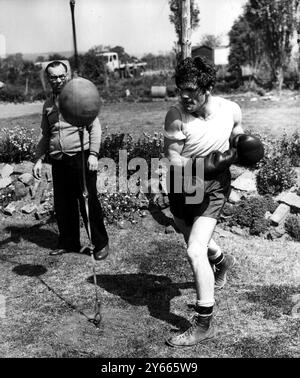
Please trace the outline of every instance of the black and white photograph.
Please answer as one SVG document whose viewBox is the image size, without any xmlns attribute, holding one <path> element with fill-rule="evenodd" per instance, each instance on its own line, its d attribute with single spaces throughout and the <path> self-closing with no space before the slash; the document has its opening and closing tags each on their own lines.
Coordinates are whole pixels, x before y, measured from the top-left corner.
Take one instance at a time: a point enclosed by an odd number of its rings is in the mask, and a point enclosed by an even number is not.
<svg viewBox="0 0 300 378">
<path fill-rule="evenodd" d="M 3 362 L 11 360 L 64 360 L 74 374 L 83 362 L 90 376 L 108 375 L 169 374 L 200 375 L 205 361 L 213 359 L 251 361 L 261 359 L 295 361 L 300 355 L 300 0 L 0 0 L 0 357 Z"/>
</svg>

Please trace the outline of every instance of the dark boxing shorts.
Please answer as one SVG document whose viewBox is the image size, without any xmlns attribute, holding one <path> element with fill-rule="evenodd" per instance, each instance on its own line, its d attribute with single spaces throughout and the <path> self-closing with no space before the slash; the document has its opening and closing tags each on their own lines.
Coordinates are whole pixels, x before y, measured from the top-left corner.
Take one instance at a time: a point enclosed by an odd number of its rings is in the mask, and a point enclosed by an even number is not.
<svg viewBox="0 0 300 378">
<path fill-rule="evenodd" d="M 168 195 L 170 204 L 170 212 L 176 217 L 182 219 L 190 226 L 192 225 L 195 217 L 202 216 L 218 219 L 224 205 L 228 199 L 231 189 L 231 174 L 229 170 L 226 170 L 213 179 L 204 181 L 204 195 L 202 203 L 192 204 L 186 204 L 186 195 L 183 193 L 173 193 L 172 184 L 170 186 L 170 191 Z M 172 173 L 170 173 L 170 182 L 172 182 Z"/>
</svg>

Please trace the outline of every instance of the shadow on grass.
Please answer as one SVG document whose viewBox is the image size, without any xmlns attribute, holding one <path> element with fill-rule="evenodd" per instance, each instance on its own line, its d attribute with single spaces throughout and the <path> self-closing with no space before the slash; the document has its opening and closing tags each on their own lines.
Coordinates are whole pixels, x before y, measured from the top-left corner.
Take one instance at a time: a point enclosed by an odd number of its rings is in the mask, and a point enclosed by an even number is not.
<svg viewBox="0 0 300 378">
<path fill-rule="evenodd" d="M 177 228 L 175 224 L 173 219 L 164 214 L 164 213 L 159 207 L 159 206 L 152 204 L 150 204 L 148 208 L 149 211 L 154 220 L 156 220 L 159 224 L 163 226 L 167 226 L 172 225 L 177 231 Z"/>
<path fill-rule="evenodd" d="M 84 316 L 88 321 L 92 320 L 89 316 L 79 309 L 72 303 L 60 294 L 45 282 L 40 276 L 45 273 L 47 272 L 47 270 L 43 265 L 23 264 L 19 264 L 12 269 L 12 272 L 20 276 L 35 277 L 51 292 L 63 302 L 71 308 L 76 311 L 80 314 Z"/>
<path fill-rule="evenodd" d="M 4 229 L 5 232 L 10 232 L 11 236 L 1 241 L 0 242 L 0 248 L 11 242 L 19 243 L 23 240 L 29 241 L 29 242 L 37 245 L 40 247 L 50 249 L 55 249 L 57 244 L 58 237 L 57 233 L 48 229 L 41 228 L 46 224 L 42 223 L 44 224 L 40 224 L 32 226 L 9 226 Z"/>
<path fill-rule="evenodd" d="M 156 275 L 141 273 L 136 274 L 97 275 L 97 284 L 102 288 L 111 293 L 120 297 L 131 305 L 136 306 L 147 306 L 151 316 L 167 322 L 181 330 L 183 330 L 189 327 L 190 323 L 184 318 L 170 312 L 170 301 L 175 297 L 181 295 L 180 289 L 186 289 L 194 287 L 194 282 L 178 283 L 173 283 L 171 279 L 165 276 Z M 89 277 L 88 282 L 93 284 L 93 277 Z"/>
</svg>

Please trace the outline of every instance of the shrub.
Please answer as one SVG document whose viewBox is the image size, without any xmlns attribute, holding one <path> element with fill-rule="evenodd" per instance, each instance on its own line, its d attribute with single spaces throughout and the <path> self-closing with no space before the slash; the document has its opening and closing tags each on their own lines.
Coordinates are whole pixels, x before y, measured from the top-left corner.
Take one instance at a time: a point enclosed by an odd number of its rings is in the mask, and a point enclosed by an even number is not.
<svg viewBox="0 0 300 378">
<path fill-rule="evenodd" d="M 25 98 L 23 91 L 21 90 L 17 87 L 10 86 L 6 86 L 0 90 L 0 101 L 7 102 L 13 102 L 17 103 L 20 102 L 24 102 Z"/>
<path fill-rule="evenodd" d="M 298 132 L 299 131 L 295 131 L 289 138 L 285 133 L 283 136 L 281 140 L 280 141 L 280 151 L 282 155 L 289 157 L 293 166 L 300 166 L 300 136 Z"/>
<path fill-rule="evenodd" d="M 135 141 L 130 134 L 120 133 L 106 135 L 101 144 L 100 153 L 100 157 L 112 158 L 118 165 L 119 159 L 119 150 L 126 150 L 127 154 L 128 162 L 132 159 L 137 157 L 145 159 L 147 162 L 149 170 L 148 172 L 150 175 L 151 163 L 151 158 L 161 158 L 163 151 L 163 137 L 162 133 L 154 133 L 153 137 L 151 134 L 144 133 L 142 137 Z"/>
<path fill-rule="evenodd" d="M 256 177 L 258 193 L 261 194 L 270 194 L 274 195 L 292 187 L 296 182 L 296 173 L 293 167 L 289 158 L 285 157 L 276 157 L 264 161 L 264 163 L 257 173 Z"/>
<path fill-rule="evenodd" d="M 142 194 L 122 193 L 123 192 L 111 193 L 108 192 L 104 193 L 100 193 L 99 196 L 105 217 L 107 222 L 111 224 L 124 219 L 131 221 L 133 221 L 136 216 L 141 216 L 142 209 L 147 208 L 149 203 L 145 196 L 140 195 Z"/>
<path fill-rule="evenodd" d="M 18 126 L 16 126 L 10 129 L 3 128 L 0 133 L 0 161 L 7 163 L 18 163 L 24 160 L 34 161 L 35 156 L 36 143 L 36 138 L 34 135 L 34 129 L 28 129 Z"/>
<path fill-rule="evenodd" d="M 270 196 L 256 196 L 241 201 L 235 208 L 233 216 L 230 222 L 231 225 L 238 225 L 242 227 L 248 227 L 250 234 L 255 235 L 259 235 L 267 231 L 268 226 L 268 222 L 265 218 L 265 213 L 268 211 L 272 213 L 275 209 L 277 207 L 276 204 Z"/>
<path fill-rule="evenodd" d="M 45 91 L 37 91 L 39 92 L 35 92 L 32 97 L 32 101 L 45 101 L 47 97 L 47 93 L 46 95 Z"/>
<path fill-rule="evenodd" d="M 11 202 L 16 200 L 15 191 L 14 193 L 14 189 L 11 185 L 7 187 L 0 190 L 0 206 L 2 206 L 4 208 Z"/>
<path fill-rule="evenodd" d="M 268 229 L 269 224 L 266 218 L 257 218 L 255 219 L 254 219 L 249 230 L 249 233 L 252 235 L 259 235 L 265 233 Z"/>
<path fill-rule="evenodd" d="M 300 217 L 296 215 L 290 215 L 286 218 L 284 226 L 287 232 L 287 233 L 297 241 L 300 241 Z"/>
<path fill-rule="evenodd" d="M 130 151 L 129 158 L 139 157 L 143 158 L 147 161 L 149 168 L 151 164 L 151 158 L 159 158 L 162 156 L 163 152 L 164 141 L 163 134 L 155 132 L 153 136 L 149 134 L 144 132 L 142 137 L 137 140 L 133 145 L 133 147 Z"/>
<path fill-rule="evenodd" d="M 113 159 L 117 164 L 119 157 L 119 151 L 122 150 L 127 149 L 128 145 L 130 145 L 130 140 L 131 142 L 132 138 L 130 135 L 123 133 L 117 133 L 115 134 L 110 134 L 106 136 L 105 137 L 102 141 L 101 144 L 100 153 L 99 157 L 101 158 L 104 157 Z"/>
</svg>

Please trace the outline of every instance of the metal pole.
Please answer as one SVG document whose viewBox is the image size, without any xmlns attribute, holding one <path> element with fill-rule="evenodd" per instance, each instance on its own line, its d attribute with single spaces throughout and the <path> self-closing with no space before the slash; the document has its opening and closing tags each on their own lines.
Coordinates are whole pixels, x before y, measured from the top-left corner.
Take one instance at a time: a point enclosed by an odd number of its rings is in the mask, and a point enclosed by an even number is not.
<svg viewBox="0 0 300 378">
<path fill-rule="evenodd" d="M 74 15 L 75 7 L 75 0 L 70 0 L 70 4 L 72 20 L 73 37 L 74 49 L 75 66 L 75 70 L 76 74 L 75 73 L 73 74 L 77 75 L 79 67 L 78 62 L 78 56 L 77 47 L 76 34 L 75 19 Z"/>
<path fill-rule="evenodd" d="M 190 4 L 190 0 L 182 0 L 182 15 L 181 34 L 182 32 L 181 41 L 181 47 L 182 59 L 184 59 L 188 57 L 191 57 L 191 21 Z"/>
</svg>

